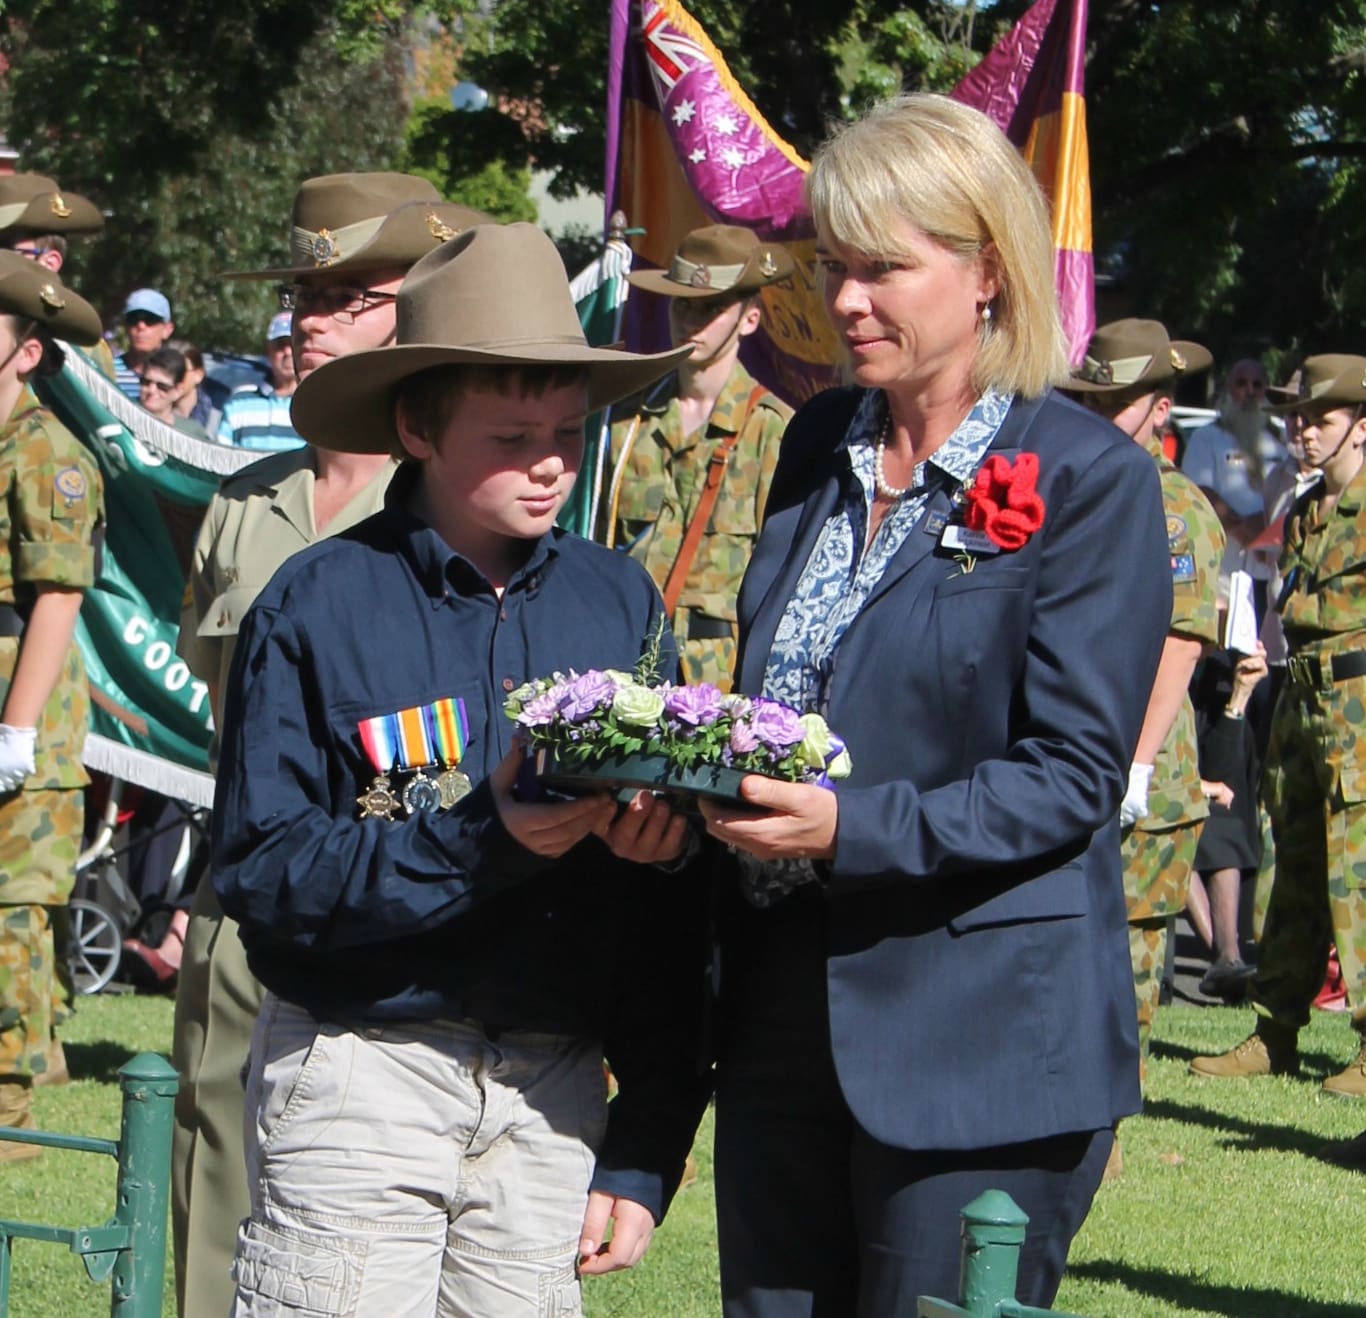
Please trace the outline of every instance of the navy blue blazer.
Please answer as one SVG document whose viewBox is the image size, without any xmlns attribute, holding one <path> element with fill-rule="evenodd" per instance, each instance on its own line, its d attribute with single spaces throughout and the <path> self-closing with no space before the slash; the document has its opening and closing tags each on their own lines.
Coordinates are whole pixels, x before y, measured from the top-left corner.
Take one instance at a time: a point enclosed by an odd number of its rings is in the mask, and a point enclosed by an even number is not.
<svg viewBox="0 0 1366 1318">
<path fill-rule="evenodd" d="M 980 557 L 967 573 L 928 527 L 954 510 L 940 490 L 839 645 L 828 690 L 828 721 L 850 746 L 854 775 L 840 786 L 837 848 L 826 879 L 830 1028 L 838 1078 L 856 1121 L 882 1143 L 909 1149 L 968 1149 L 1103 1128 L 1140 1107 L 1135 1007 L 1126 931 L 1117 813 L 1171 613 L 1170 566 L 1157 470 L 1145 451 L 1117 429 L 1056 394 L 1014 403 L 989 452 L 1038 454 L 1044 524 L 1019 551 Z M 775 631 L 821 527 L 853 477 L 846 450 L 837 450 L 861 393 L 838 389 L 815 398 L 794 418 L 785 437 L 762 531 L 738 601 L 742 640 L 737 690 L 759 692 Z"/>
</svg>

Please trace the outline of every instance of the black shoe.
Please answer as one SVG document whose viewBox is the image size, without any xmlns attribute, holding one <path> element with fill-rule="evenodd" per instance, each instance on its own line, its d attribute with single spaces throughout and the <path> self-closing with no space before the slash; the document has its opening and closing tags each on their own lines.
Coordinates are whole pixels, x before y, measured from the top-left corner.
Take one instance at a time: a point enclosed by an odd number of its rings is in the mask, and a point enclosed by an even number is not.
<svg viewBox="0 0 1366 1318">
<path fill-rule="evenodd" d="M 1232 961 L 1221 959 L 1213 964 L 1198 985 L 1200 994 L 1211 997 L 1232 998 L 1241 997 L 1256 974 L 1256 968 L 1239 959 Z"/>
</svg>

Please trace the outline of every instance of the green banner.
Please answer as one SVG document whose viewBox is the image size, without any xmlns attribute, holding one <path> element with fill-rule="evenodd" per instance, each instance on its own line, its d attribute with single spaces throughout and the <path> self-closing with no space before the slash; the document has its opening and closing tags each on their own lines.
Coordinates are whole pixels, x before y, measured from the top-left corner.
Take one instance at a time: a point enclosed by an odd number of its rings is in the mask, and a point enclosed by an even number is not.
<svg viewBox="0 0 1366 1318">
<path fill-rule="evenodd" d="M 571 283 L 580 321 L 590 345 L 600 348 L 620 341 L 622 311 L 629 288 L 626 279 L 631 263 L 631 250 L 624 240 L 615 238 L 606 243 L 602 257 L 583 270 Z M 594 414 L 586 423 L 586 443 L 580 473 L 571 496 L 559 518 L 559 523 L 567 529 L 592 539 L 608 450 L 606 414 Z"/>
<path fill-rule="evenodd" d="M 64 371 L 41 385 L 42 400 L 91 451 L 103 475 L 107 521 L 98 582 L 86 593 L 77 634 L 92 689 L 92 724 L 84 758 L 89 767 L 197 804 L 207 804 L 213 795 L 206 754 L 213 729 L 207 689 L 175 654 L 190 549 L 205 506 L 223 478 L 261 455 L 195 439 L 161 423 L 124 396 L 83 353 L 69 347 Z"/>
</svg>

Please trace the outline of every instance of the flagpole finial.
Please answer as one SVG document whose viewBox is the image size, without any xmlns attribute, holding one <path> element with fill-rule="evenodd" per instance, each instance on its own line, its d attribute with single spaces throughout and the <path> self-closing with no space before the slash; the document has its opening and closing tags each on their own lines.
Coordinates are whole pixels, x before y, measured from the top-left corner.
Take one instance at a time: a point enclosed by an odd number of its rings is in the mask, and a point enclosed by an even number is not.
<svg viewBox="0 0 1366 1318">
<path fill-rule="evenodd" d="M 609 220 L 608 241 L 624 241 L 628 223 L 626 214 L 622 209 L 613 210 Z"/>
</svg>

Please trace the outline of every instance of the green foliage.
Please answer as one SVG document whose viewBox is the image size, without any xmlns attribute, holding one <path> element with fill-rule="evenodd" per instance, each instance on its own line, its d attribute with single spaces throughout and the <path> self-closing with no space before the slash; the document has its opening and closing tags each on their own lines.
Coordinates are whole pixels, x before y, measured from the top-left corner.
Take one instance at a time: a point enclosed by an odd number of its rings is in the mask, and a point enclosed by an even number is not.
<svg viewBox="0 0 1366 1318">
<path fill-rule="evenodd" d="M 1175 332 L 1196 335 L 1225 363 L 1248 353 L 1297 357 L 1308 351 L 1360 351 L 1366 280 L 1355 257 L 1366 201 L 1360 142 L 1366 119 L 1361 70 L 1366 46 L 1366 6 L 1359 0 L 1331 0 L 1308 6 L 1281 0 L 1224 0 L 1136 7 L 1124 0 L 1091 0 L 1087 93 L 1097 251 L 1109 253 L 1121 280 L 1117 313 L 1158 316 Z"/>
<path fill-rule="evenodd" d="M 448 101 L 428 98 L 415 103 L 405 128 L 403 154 L 397 167 L 428 179 L 450 200 L 485 212 L 503 222 L 537 220 L 537 208 L 529 195 L 530 171 L 526 165 L 511 164 L 506 156 L 485 157 L 472 152 L 468 145 L 486 130 L 497 135 L 516 131 L 512 121 L 495 111 L 453 112 Z"/>
<path fill-rule="evenodd" d="M 64 275 L 113 323 L 129 289 L 141 285 L 160 287 L 171 299 L 179 333 L 205 346 L 258 352 L 274 298 L 269 284 L 220 280 L 222 272 L 266 267 L 286 256 L 290 206 L 300 180 L 321 173 L 392 167 L 401 149 L 404 118 L 404 44 L 388 29 L 356 33 L 312 11 L 267 0 L 251 5 L 190 4 L 176 12 L 172 27 L 147 23 L 134 0 L 39 0 L 26 24 L 9 24 L 13 116 L 9 138 L 22 146 L 24 167 L 54 174 L 68 189 L 90 196 L 110 214 L 105 231 L 96 238 L 74 239 Z"/>
</svg>

